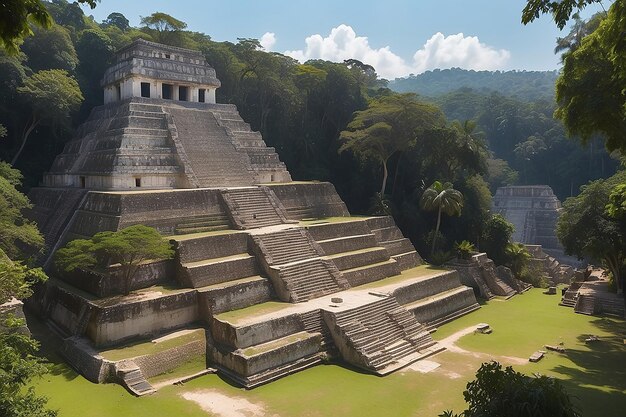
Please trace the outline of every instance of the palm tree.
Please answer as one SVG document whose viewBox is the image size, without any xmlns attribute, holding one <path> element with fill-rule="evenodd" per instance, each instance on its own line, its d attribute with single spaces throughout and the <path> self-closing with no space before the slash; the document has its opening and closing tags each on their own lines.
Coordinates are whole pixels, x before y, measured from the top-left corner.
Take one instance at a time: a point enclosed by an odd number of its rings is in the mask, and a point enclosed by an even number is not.
<svg viewBox="0 0 626 417">
<path fill-rule="evenodd" d="M 437 210 L 438 212 L 436 227 L 432 244 L 431 255 L 434 253 L 436 241 L 440 226 L 442 212 L 450 216 L 455 215 L 460 215 L 463 205 L 463 195 L 459 191 L 452 188 L 452 184 L 448 182 L 442 183 L 436 180 L 430 187 L 425 190 L 420 200 L 420 205 L 424 210 L 431 211 Z"/>
</svg>

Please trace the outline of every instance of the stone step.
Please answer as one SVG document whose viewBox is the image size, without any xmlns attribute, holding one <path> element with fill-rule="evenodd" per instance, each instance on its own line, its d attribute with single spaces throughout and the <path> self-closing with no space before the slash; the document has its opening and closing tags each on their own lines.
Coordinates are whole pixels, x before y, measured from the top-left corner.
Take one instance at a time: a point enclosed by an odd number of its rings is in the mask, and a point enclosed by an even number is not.
<svg viewBox="0 0 626 417">
<path fill-rule="evenodd" d="M 395 222 L 392 216 L 383 216 L 377 217 L 379 216 L 375 217 L 371 217 L 366 220 L 368 225 L 369 225 L 370 229 L 378 229 L 395 226 Z"/>
<path fill-rule="evenodd" d="M 265 277 L 259 275 L 255 275 L 208 286 L 204 287 L 198 288 L 198 292 L 200 299 L 204 299 L 213 315 L 233 310 L 240 309 L 271 301 L 273 288 L 271 282 Z"/>
<path fill-rule="evenodd" d="M 356 354 L 361 356 L 362 360 L 355 363 L 356 365 L 363 366 L 378 373 L 410 355 L 416 354 L 419 350 L 435 344 L 423 325 L 417 322 L 413 316 L 397 303 L 393 297 L 385 297 L 380 300 L 346 311 L 338 312 L 333 315 L 335 324 L 349 341 L 347 346 L 352 346 Z M 348 360 L 355 358 L 349 354 Z"/>
<path fill-rule="evenodd" d="M 259 242 L 266 252 L 266 260 L 269 264 L 276 265 L 281 265 L 312 258 L 320 256 L 309 240 L 304 234 L 302 230 L 298 229 L 291 229 L 269 234 L 256 235 L 254 239 Z"/>
<path fill-rule="evenodd" d="M 416 267 L 423 264 L 423 260 L 419 254 L 415 251 L 412 251 L 390 256 L 397 262 L 400 269 L 402 271 Z"/>
<path fill-rule="evenodd" d="M 450 290 L 444 291 L 432 296 L 404 304 L 403 305 L 408 311 L 414 314 L 418 322 L 422 323 L 428 328 L 433 328 L 433 323 L 444 324 L 463 314 L 466 314 L 480 308 L 477 302 L 472 288 L 462 286 Z"/>
<path fill-rule="evenodd" d="M 400 274 L 400 270 L 396 260 L 390 259 L 385 261 L 345 270 L 342 271 L 343 277 L 347 280 L 351 287 L 354 287 L 372 282 L 388 277 Z"/>
<path fill-rule="evenodd" d="M 322 260 L 314 259 L 312 261 L 304 262 L 297 264 L 284 266 L 280 268 L 279 273 L 280 277 L 286 284 L 286 288 L 289 289 L 291 299 L 295 302 L 300 302 L 319 297 L 330 293 L 339 291 L 346 288 L 344 281 L 338 282 L 337 271 L 333 272 Z"/>
<path fill-rule="evenodd" d="M 258 270 L 255 257 L 246 253 L 214 259 L 210 259 L 187 263 L 182 264 L 182 269 L 187 281 L 193 288 L 197 288 L 252 276 L 258 274 Z"/>
<path fill-rule="evenodd" d="M 379 242 L 390 241 L 401 239 L 405 238 L 404 237 L 396 225 L 391 226 L 377 229 L 373 229 L 372 232 L 376 237 Z"/>
<path fill-rule="evenodd" d="M 365 234 L 363 235 L 356 235 L 336 238 L 317 241 L 324 251 L 325 255 L 334 255 L 339 253 L 359 250 L 379 246 L 373 234 Z"/>
<path fill-rule="evenodd" d="M 380 242 L 380 245 L 386 248 L 390 255 L 396 255 L 413 251 L 416 251 L 412 244 L 410 240 L 406 238 L 399 239 L 388 241 L 384 241 Z"/>
<path fill-rule="evenodd" d="M 327 258 L 332 260 L 340 271 L 372 264 L 389 260 L 389 256 L 385 248 L 379 247 L 374 247 L 355 251 L 345 252 L 330 256 Z"/>
<path fill-rule="evenodd" d="M 133 394 L 137 396 L 141 396 L 154 393 L 156 391 L 145 378 L 142 373 L 138 367 L 133 369 L 118 371 L 120 375 L 123 385 Z"/>
<path fill-rule="evenodd" d="M 346 237 L 346 236 L 363 235 L 371 234 L 372 233 L 369 228 L 366 221 L 360 219 L 356 220 L 334 223 L 319 224 L 308 226 L 307 229 L 313 238 L 317 241 Z"/>
</svg>

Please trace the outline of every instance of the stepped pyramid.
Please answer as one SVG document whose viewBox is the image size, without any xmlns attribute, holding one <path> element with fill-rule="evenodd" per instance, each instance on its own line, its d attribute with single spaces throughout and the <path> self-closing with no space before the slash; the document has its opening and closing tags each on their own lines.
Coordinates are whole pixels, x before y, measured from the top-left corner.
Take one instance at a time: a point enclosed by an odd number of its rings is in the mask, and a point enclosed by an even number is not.
<svg viewBox="0 0 626 417">
<path fill-rule="evenodd" d="M 169 371 L 198 356 L 206 356 L 206 364 L 245 387 L 252 387 L 319 363 L 325 354 L 382 375 L 439 351 L 429 332 L 433 327 L 479 308 L 472 289 L 461 284 L 457 272 L 427 266 L 390 217 L 352 217 L 330 182 L 294 182 L 273 148 L 267 147 L 260 134 L 243 121 L 233 105 L 215 104 L 215 91 L 220 83 L 200 52 L 138 40 L 117 53 L 117 63 L 106 72 L 102 82 L 105 105 L 95 108 L 45 175 L 42 186 L 31 191 L 34 206 L 30 214 L 44 232 L 51 253 L 44 262 L 53 277 L 35 293 L 30 306 L 64 339 L 63 354 L 85 377 L 95 382 L 121 381 L 135 395 L 153 392 L 149 378 Z M 133 280 L 132 294 L 122 295 L 124 286 L 118 265 L 105 270 L 59 273 L 51 267 L 52 254 L 65 242 L 107 230 L 115 231 L 136 223 L 154 227 L 171 241 L 176 251 L 175 259 L 145 262 Z"/>
</svg>

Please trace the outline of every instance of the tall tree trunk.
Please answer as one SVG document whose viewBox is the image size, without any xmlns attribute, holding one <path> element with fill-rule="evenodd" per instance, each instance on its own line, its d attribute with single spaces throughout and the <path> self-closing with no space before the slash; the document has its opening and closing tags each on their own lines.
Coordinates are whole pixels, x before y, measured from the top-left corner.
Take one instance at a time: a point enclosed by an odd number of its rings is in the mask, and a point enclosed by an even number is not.
<svg viewBox="0 0 626 417">
<path fill-rule="evenodd" d="M 387 160 L 386 159 L 382 161 L 383 167 L 383 179 L 381 189 L 380 195 L 381 193 L 381 199 L 384 197 L 386 185 L 387 180 L 388 176 Z"/>
<path fill-rule="evenodd" d="M 398 177 L 398 173 L 401 160 L 402 156 L 402 154 L 400 154 L 397 160 L 395 170 L 394 177 L 392 185 L 392 191 L 391 193 L 392 197 L 393 197 L 396 191 L 396 186 Z"/>
<path fill-rule="evenodd" d="M 434 254 L 436 243 L 440 225 L 441 220 L 441 216 L 442 208 L 440 205 L 438 212 L 438 214 L 435 232 L 433 236 L 432 246 L 431 251 L 431 256 Z"/>
<path fill-rule="evenodd" d="M 30 122 L 25 128 L 24 132 L 22 136 L 22 142 L 17 152 L 14 156 L 11 161 L 11 165 L 14 166 L 17 160 L 22 152 L 24 148 L 28 138 L 34 128 L 39 124 L 40 120 L 34 115 L 30 118 Z"/>
</svg>

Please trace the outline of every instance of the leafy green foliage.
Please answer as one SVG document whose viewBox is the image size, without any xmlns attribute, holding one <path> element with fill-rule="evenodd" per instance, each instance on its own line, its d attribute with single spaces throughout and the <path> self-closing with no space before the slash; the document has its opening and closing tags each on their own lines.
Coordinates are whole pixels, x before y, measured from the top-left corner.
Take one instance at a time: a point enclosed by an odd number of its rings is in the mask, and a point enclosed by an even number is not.
<svg viewBox="0 0 626 417">
<path fill-rule="evenodd" d="M 389 84 L 390 88 L 401 93 L 410 92 L 416 93 L 422 96 L 435 97 L 447 94 L 462 89 L 471 89 L 486 95 L 497 92 L 505 96 L 514 97 L 526 101 L 536 101 L 542 99 L 551 99 L 554 94 L 554 86 L 558 73 L 553 71 L 478 71 L 453 68 L 451 69 L 437 69 L 419 74 L 393 80 Z"/>
<path fill-rule="evenodd" d="M 455 248 L 457 256 L 460 259 L 467 260 L 471 259 L 472 254 L 475 253 L 476 249 L 474 245 L 470 241 L 464 240 L 459 243 L 455 243 Z"/>
<path fill-rule="evenodd" d="M 73 43 L 68 30 L 61 26 L 54 24 L 50 28 L 44 29 L 34 29 L 34 36 L 27 38 L 22 46 L 22 50 L 28 58 L 27 63 L 28 67 L 35 72 L 41 70 L 58 69 L 72 72 L 77 67 L 79 60 Z"/>
<path fill-rule="evenodd" d="M 47 373 L 47 368 L 41 359 L 35 356 L 38 349 L 38 343 L 22 332 L 20 328 L 24 323 L 20 320 L 9 317 L 0 317 L 1 321 L 0 326 L 5 327 L 0 333 L 0 415 L 4 416 L 25 417 L 55 417 L 58 412 L 45 409 L 46 398 L 37 395 L 32 387 L 27 386 L 32 379 Z"/>
<path fill-rule="evenodd" d="M 419 134 L 425 130 L 442 124 L 442 115 L 434 106 L 419 102 L 414 94 L 408 94 L 398 95 L 394 94 L 378 98 L 371 101 L 366 110 L 356 112 L 352 121 L 348 124 L 347 129 L 341 133 L 341 138 L 344 142 L 338 152 L 349 150 L 359 158 L 365 160 L 373 160 L 383 165 L 383 178 L 380 194 L 384 196 L 388 174 L 388 160 L 397 153 L 403 152 L 416 145 Z"/>
<path fill-rule="evenodd" d="M 11 168 L 7 163 L 0 161 L 0 250 L 11 259 L 26 260 L 37 253 L 43 246 L 43 239 L 34 223 L 24 219 L 22 212 L 31 206 L 26 196 L 19 192 L 16 188 L 20 183 L 22 178 L 20 172 Z"/>
<path fill-rule="evenodd" d="M 184 38 L 181 34 L 181 31 L 187 27 L 187 24 L 163 12 L 155 12 L 149 16 L 141 17 L 141 24 L 145 26 L 147 32 L 150 33 L 156 42 L 182 47 L 186 46 Z"/>
<path fill-rule="evenodd" d="M 39 71 L 26 79 L 23 86 L 18 88 L 17 91 L 23 100 L 28 103 L 32 111 L 31 116 L 24 128 L 20 147 L 10 163 L 14 165 L 21 153 L 33 129 L 41 123 L 61 123 L 66 122 L 72 112 L 76 111 L 83 99 L 79 84 L 66 71 L 54 69 Z"/>
<path fill-rule="evenodd" d="M 466 390 L 462 393 L 469 407 L 460 414 L 454 414 L 450 411 L 443 412 L 439 417 L 517 417 L 540 416 L 563 417 L 576 417 L 580 416 L 561 383 L 556 379 L 543 375 L 537 375 L 530 377 L 515 371 L 510 366 L 503 369 L 498 362 L 492 361 L 481 365 L 476 374 L 476 379 L 468 383 Z"/>
<path fill-rule="evenodd" d="M 29 297 L 32 293 L 31 286 L 37 283 L 45 281 L 48 278 L 41 268 L 29 268 L 21 263 L 11 261 L 0 249 L 0 304 L 6 302 L 12 298 L 23 299 Z"/>
<path fill-rule="evenodd" d="M 0 45 L 11 55 L 17 54 L 19 46 L 22 40 L 32 34 L 31 24 L 45 28 L 49 28 L 52 23 L 52 19 L 44 3 L 40 0 L 7 0 L 0 3 Z M 85 3 L 94 8 L 97 0 L 78 0 L 79 3 Z"/>
<path fill-rule="evenodd" d="M 608 179 L 594 181 L 581 188 L 581 193 L 575 197 L 568 198 L 563 205 L 563 209 L 557 224 L 557 235 L 564 247 L 567 254 L 577 256 L 581 259 L 586 258 L 595 262 L 603 262 L 613 275 L 618 289 L 623 289 L 622 280 L 625 268 L 626 252 L 626 223 L 623 219 L 613 217 L 607 213 L 607 205 L 611 206 L 610 196 L 615 189 L 622 190 L 621 185 L 626 184 L 626 171 L 622 171 Z M 616 198 L 619 202 L 619 193 Z"/>
<path fill-rule="evenodd" d="M 431 254 L 435 253 L 436 242 L 441 222 L 441 214 L 444 213 L 450 216 L 460 216 L 463 206 L 463 196 L 458 190 L 452 189 L 453 185 L 449 182 L 443 183 L 439 181 L 435 181 L 432 185 L 425 190 L 420 200 L 420 205 L 423 210 L 430 211 L 437 211 L 437 221 L 435 229 L 435 234 L 432 243 Z"/>
<path fill-rule="evenodd" d="M 557 1 L 553 0 L 528 0 L 527 4 L 524 8 L 522 14 L 522 23 L 525 24 L 532 22 L 544 14 L 548 14 L 552 15 L 554 21 L 559 29 L 563 29 L 572 16 L 577 11 L 584 9 L 588 5 L 601 2 L 601 0 L 561 0 Z"/>
<path fill-rule="evenodd" d="M 498 265 L 505 265 L 507 261 L 506 249 L 508 246 L 512 235 L 514 231 L 514 226 L 510 223 L 500 214 L 495 214 L 486 223 L 481 244 L 481 250 L 484 250 L 489 258 L 493 260 Z"/>
<path fill-rule="evenodd" d="M 174 254 L 170 244 L 153 228 L 141 225 L 133 225 L 115 232 L 99 232 L 89 240 L 81 239 L 70 241 L 65 247 L 58 250 L 55 255 L 55 265 L 60 269 L 67 272 L 83 268 L 87 269 L 95 266 L 104 267 L 114 264 L 120 264 L 122 269 L 122 276 L 126 294 L 130 293 L 133 286 L 133 279 L 141 264 L 147 260 L 172 258 Z"/>
<path fill-rule="evenodd" d="M 573 52 L 565 55 L 563 73 L 557 83 L 557 100 L 560 106 L 554 114 L 563 121 L 570 134 L 581 136 L 584 141 L 590 138 L 593 133 L 600 132 L 606 137 L 606 146 L 610 151 L 615 150 L 626 153 L 626 137 L 623 132 L 626 127 L 626 100 L 621 92 L 626 73 L 622 63 L 626 52 L 613 41 L 623 33 L 626 7 L 622 2 L 616 2 L 611 8 L 608 16 L 595 32 L 584 38 L 581 46 Z"/>
<path fill-rule="evenodd" d="M 506 265 L 510 268 L 514 275 L 518 277 L 522 276 L 522 272 L 528 267 L 528 262 L 532 256 L 530 254 L 523 244 L 515 242 L 511 242 L 506 245 L 505 249 L 506 261 Z"/>
</svg>

